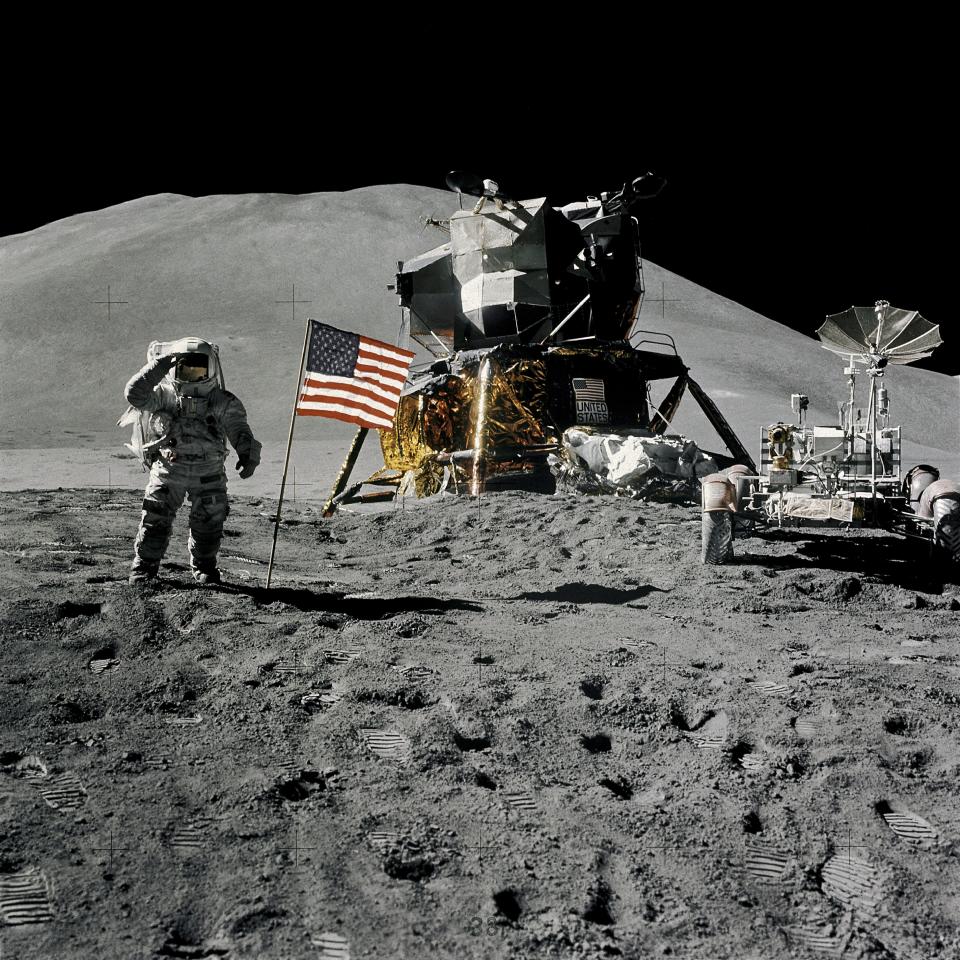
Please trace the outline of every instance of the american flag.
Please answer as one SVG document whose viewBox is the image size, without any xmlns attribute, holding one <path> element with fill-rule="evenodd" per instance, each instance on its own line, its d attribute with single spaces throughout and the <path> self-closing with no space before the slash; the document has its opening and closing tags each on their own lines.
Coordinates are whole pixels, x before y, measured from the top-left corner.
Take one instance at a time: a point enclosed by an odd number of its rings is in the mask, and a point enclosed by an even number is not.
<svg viewBox="0 0 960 960">
<path fill-rule="evenodd" d="M 380 341 L 341 330 L 311 319 L 305 375 L 296 410 L 297 415 L 324 416 L 376 429 L 391 429 L 401 393 L 414 353 Z"/>
<path fill-rule="evenodd" d="M 572 384 L 576 400 L 581 401 L 606 402 L 604 381 L 602 379 L 588 378 L 573 378 Z"/>
</svg>

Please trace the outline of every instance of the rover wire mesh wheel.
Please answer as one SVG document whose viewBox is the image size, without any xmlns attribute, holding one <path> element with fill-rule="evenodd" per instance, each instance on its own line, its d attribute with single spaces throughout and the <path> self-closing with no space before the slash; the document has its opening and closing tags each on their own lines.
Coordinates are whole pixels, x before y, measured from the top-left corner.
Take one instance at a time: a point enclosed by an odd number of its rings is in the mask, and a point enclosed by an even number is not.
<svg viewBox="0 0 960 960">
<path fill-rule="evenodd" d="M 932 505 L 934 521 L 934 541 L 936 545 L 945 551 L 956 562 L 960 562 L 960 500 L 953 497 L 939 497 Z"/>
<path fill-rule="evenodd" d="M 732 521 L 732 514 L 727 511 L 711 511 L 702 513 L 702 541 L 701 562 L 707 564 L 723 564 L 732 558 L 733 554 L 732 542 L 733 538 Z"/>
</svg>

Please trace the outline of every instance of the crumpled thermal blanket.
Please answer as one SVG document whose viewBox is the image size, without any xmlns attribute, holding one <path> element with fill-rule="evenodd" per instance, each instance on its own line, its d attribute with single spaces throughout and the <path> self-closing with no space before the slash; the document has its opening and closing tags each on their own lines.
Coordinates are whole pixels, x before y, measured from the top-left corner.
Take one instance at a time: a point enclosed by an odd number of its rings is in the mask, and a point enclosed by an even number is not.
<svg viewBox="0 0 960 960">
<path fill-rule="evenodd" d="M 631 486 L 655 468 L 663 477 L 689 480 L 717 472 L 718 467 L 714 459 L 699 449 L 696 443 L 680 435 L 647 437 L 630 434 L 591 434 L 576 428 L 569 428 L 563 434 L 563 454 L 569 460 L 579 460 L 592 472 L 618 486 Z"/>
</svg>

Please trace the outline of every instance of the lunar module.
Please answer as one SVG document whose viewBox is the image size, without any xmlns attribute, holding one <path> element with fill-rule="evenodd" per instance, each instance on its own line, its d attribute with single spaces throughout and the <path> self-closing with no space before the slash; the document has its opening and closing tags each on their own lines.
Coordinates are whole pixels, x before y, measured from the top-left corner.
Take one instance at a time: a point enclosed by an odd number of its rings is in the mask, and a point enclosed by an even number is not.
<svg viewBox="0 0 960 960">
<path fill-rule="evenodd" d="M 903 473 L 901 461 L 901 426 L 891 424 L 891 401 L 883 379 L 890 365 L 905 364 L 929 356 L 941 342 L 938 326 L 930 323 L 915 311 L 893 308 L 887 301 L 878 301 L 873 308 L 855 307 L 829 317 L 817 332 L 825 348 L 846 358 L 847 398 L 839 403 L 836 424 L 810 426 L 807 421 L 809 398 L 801 393 L 791 396 L 792 422 L 777 421 L 762 428 L 760 471 L 741 465 L 702 480 L 703 516 L 702 559 L 705 563 L 723 563 L 732 556 L 732 536 L 737 528 L 758 526 L 878 526 L 910 536 L 927 537 L 956 561 L 960 561 L 960 485 L 941 478 L 936 468 L 922 463 Z M 870 381 L 865 409 L 856 392 L 857 377 L 865 373 Z"/>
<path fill-rule="evenodd" d="M 401 398 L 393 430 L 380 431 L 385 467 L 362 483 L 346 486 L 364 431 L 360 431 L 326 507 L 328 513 L 340 503 L 388 499 L 399 493 L 423 496 L 446 490 L 477 495 L 494 486 L 550 490 L 555 482 L 547 462 L 569 428 L 650 438 L 665 434 L 684 392 L 689 389 L 730 451 L 713 455 L 718 466 L 754 462 L 719 410 L 690 375 L 669 335 L 634 329 L 644 294 L 637 216 L 642 202 L 656 195 L 666 181 L 649 172 L 617 190 L 555 208 L 542 197 L 519 202 L 502 193 L 497 183 L 454 171 L 446 183 L 460 198 L 460 208 L 447 218 L 426 221 L 448 235 L 447 242 L 399 265 L 395 288 L 410 336 L 434 357 L 413 372 Z M 651 408 L 647 385 L 662 378 L 674 381 L 658 409 Z M 365 483 L 390 489 L 361 494 Z"/>
</svg>

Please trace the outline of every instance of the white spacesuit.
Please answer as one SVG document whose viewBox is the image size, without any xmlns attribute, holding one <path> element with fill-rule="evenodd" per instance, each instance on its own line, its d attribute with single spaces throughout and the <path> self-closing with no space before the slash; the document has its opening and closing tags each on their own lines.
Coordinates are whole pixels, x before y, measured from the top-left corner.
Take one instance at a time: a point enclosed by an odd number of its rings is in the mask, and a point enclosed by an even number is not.
<svg viewBox="0 0 960 960">
<path fill-rule="evenodd" d="M 169 541 L 175 516 L 186 495 L 191 503 L 188 546 L 194 579 L 203 584 L 221 581 L 216 561 L 228 508 L 225 466 L 227 438 L 237 452 L 241 479 L 251 476 L 260 461 L 261 444 L 252 436 L 241 400 L 224 389 L 217 346 L 199 338 L 188 338 L 170 343 L 151 342 L 147 364 L 126 384 L 125 397 L 147 427 L 142 432 L 144 462 L 150 465 L 150 478 L 144 494 L 142 516 L 134 547 L 135 555 L 130 574 L 131 583 L 147 581 L 156 575 Z"/>
</svg>

